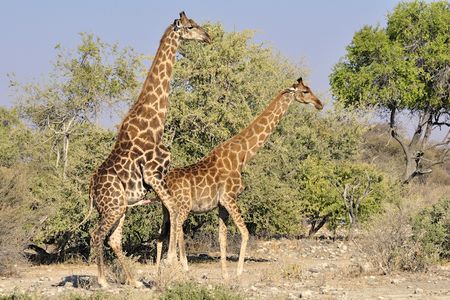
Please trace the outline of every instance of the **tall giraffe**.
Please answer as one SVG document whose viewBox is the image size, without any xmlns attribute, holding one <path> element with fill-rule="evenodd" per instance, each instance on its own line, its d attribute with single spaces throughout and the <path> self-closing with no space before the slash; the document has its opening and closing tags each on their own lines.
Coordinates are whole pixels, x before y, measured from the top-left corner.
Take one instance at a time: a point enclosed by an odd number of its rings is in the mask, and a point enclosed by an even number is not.
<svg viewBox="0 0 450 300">
<path fill-rule="evenodd" d="M 203 28 L 198 25 L 192 20 L 187 18 L 184 12 L 180 12 L 180 18 L 175 20 L 166 30 L 161 39 L 160 44 L 143 86 L 141 93 L 122 123 L 119 131 L 117 140 L 111 153 L 92 176 L 90 184 L 90 196 L 91 206 L 88 217 L 94 205 L 100 214 L 99 222 L 92 233 L 92 242 L 97 255 L 98 279 L 99 284 L 105 288 L 108 284 L 105 277 L 104 266 L 103 244 L 106 237 L 111 230 L 109 244 L 118 258 L 120 264 L 124 271 L 127 284 L 142 285 L 139 281 L 134 280 L 132 274 L 126 265 L 121 243 L 122 232 L 127 206 L 145 203 L 144 197 L 150 186 L 166 206 L 170 208 L 171 197 L 164 178 L 170 161 L 170 153 L 162 143 L 162 137 L 168 104 L 169 82 L 171 78 L 176 52 L 179 45 L 183 40 L 198 40 L 210 43 L 210 38 Z M 169 254 L 172 259 L 176 256 L 176 243 L 169 243 Z"/>
<path fill-rule="evenodd" d="M 323 105 L 307 85 L 305 85 L 300 77 L 297 82 L 291 87 L 278 94 L 255 120 L 238 134 L 217 146 L 205 157 L 195 164 L 185 167 L 171 169 L 166 177 L 166 181 L 176 203 L 177 211 L 169 213 L 167 208 L 163 206 L 163 222 L 157 244 L 157 269 L 159 269 L 163 241 L 167 238 L 170 222 L 170 231 L 173 227 L 172 223 L 176 222 L 176 237 L 180 252 L 180 259 L 185 269 L 188 269 L 182 226 L 190 212 L 197 213 L 203 213 L 219 207 L 219 238 L 221 257 L 222 273 L 224 278 L 228 278 L 226 266 L 227 224 L 229 214 L 240 231 L 242 238 L 237 271 L 238 276 L 242 274 L 247 242 L 249 234 L 236 202 L 237 196 L 243 191 L 244 187 L 241 176 L 242 169 L 261 147 L 280 121 L 291 103 L 295 100 L 301 103 L 312 104 L 317 109 L 322 109 Z"/>
</svg>

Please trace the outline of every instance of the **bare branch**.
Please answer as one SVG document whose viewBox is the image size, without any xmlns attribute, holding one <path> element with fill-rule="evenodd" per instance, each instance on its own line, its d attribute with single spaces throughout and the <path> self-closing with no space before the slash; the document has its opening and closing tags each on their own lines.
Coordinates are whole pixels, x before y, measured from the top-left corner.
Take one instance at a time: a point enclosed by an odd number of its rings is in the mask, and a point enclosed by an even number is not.
<svg viewBox="0 0 450 300">
<path fill-rule="evenodd" d="M 450 129 L 449 129 L 444 137 L 441 142 L 436 143 L 431 145 L 424 150 L 429 150 L 437 147 L 446 145 L 450 144 Z"/>
<path fill-rule="evenodd" d="M 407 147 L 403 140 L 402 140 L 397 132 L 395 121 L 396 108 L 392 106 L 391 110 L 390 119 L 390 123 L 389 123 L 391 131 L 391 135 L 400 145 L 406 157 L 409 158 L 410 155 Z"/>
</svg>

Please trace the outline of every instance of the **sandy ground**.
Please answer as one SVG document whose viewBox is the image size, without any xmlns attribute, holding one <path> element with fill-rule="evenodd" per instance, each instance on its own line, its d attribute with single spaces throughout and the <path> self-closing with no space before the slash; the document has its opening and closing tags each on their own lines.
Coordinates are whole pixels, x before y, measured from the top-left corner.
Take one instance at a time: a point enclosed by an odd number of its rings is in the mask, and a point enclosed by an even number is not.
<svg viewBox="0 0 450 300">
<path fill-rule="evenodd" d="M 235 257 L 231 256 L 228 266 L 230 279 L 227 283 L 222 279 L 218 253 L 197 254 L 190 257 L 190 272 L 183 273 L 178 266 L 165 266 L 160 274 L 156 274 L 155 265 L 133 264 L 136 275 L 146 286 L 138 289 L 112 282 L 111 287 L 105 290 L 96 286 L 96 267 L 92 264 L 64 264 L 28 267 L 20 270 L 20 277 L 0 277 L 0 296 L 30 294 L 32 298 L 57 299 L 78 295 L 88 296 L 95 295 L 97 299 L 107 299 L 112 297 L 120 299 L 154 299 L 172 282 L 189 280 L 200 283 L 207 287 L 212 287 L 219 284 L 227 286 L 247 299 L 431 299 L 450 299 L 450 265 L 437 266 L 425 273 L 397 273 L 386 275 L 377 274 L 370 265 L 361 249 L 353 242 L 338 242 L 311 240 L 282 240 L 254 241 L 251 245 L 242 278 L 237 279 L 233 276 L 236 266 Z"/>
</svg>

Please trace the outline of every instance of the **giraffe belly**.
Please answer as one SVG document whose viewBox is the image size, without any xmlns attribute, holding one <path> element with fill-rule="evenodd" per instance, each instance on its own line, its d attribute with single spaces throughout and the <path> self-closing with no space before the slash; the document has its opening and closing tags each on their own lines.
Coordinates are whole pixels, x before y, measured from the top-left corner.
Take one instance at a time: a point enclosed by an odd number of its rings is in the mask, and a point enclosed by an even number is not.
<svg viewBox="0 0 450 300">
<path fill-rule="evenodd" d="M 147 191 L 143 183 L 142 177 L 137 179 L 128 181 L 127 186 L 126 193 L 127 201 L 128 205 L 131 205 L 143 199 L 146 195 Z"/>
<path fill-rule="evenodd" d="M 204 213 L 212 210 L 218 206 L 219 199 L 217 191 L 216 193 L 212 193 L 212 195 L 208 194 L 201 194 L 192 201 L 192 206 L 191 211 L 194 213 Z"/>
<path fill-rule="evenodd" d="M 127 191 L 127 201 L 128 205 L 131 205 L 136 203 L 143 199 L 145 199 L 144 198 L 146 194 L 146 189 L 139 191 L 138 190 L 132 191 Z"/>
</svg>

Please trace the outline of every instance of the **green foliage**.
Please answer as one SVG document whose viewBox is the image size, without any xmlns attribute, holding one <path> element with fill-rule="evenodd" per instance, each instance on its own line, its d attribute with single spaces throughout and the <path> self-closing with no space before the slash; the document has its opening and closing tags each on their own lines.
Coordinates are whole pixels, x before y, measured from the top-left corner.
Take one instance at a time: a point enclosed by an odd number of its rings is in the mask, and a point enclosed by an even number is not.
<svg viewBox="0 0 450 300">
<path fill-rule="evenodd" d="M 448 49 L 450 14 L 448 1 L 440 1 L 427 4 L 423 1 L 401 2 L 388 17 L 388 23 L 386 28 L 364 26 L 360 31 L 356 32 L 351 43 L 347 48 L 347 53 L 341 62 L 337 63 L 330 77 L 331 88 L 335 97 L 346 105 L 357 104 L 387 108 L 409 109 L 413 111 L 431 107 L 436 110 L 444 109 L 448 110 L 450 104 L 449 95 L 450 88 L 449 83 L 448 66 L 450 62 L 450 53 Z"/>
<path fill-rule="evenodd" d="M 64 236 L 68 231 L 72 232 L 72 238 L 67 247 L 79 245 L 87 246 L 89 238 L 89 227 L 95 219 L 81 228 L 75 228 L 84 218 L 89 206 L 88 193 L 90 177 L 97 166 L 102 163 L 105 158 L 109 153 L 116 138 L 116 134 L 114 132 L 90 125 L 83 125 L 82 128 L 83 135 L 73 136 L 72 149 L 69 157 L 73 162 L 68 172 L 67 179 L 63 179 L 56 173 L 54 168 L 42 173 L 34 179 L 30 186 L 32 193 L 40 202 L 42 206 L 47 207 L 50 218 L 44 224 L 39 233 L 35 238 L 35 242 L 39 243 L 46 242 L 54 242 L 65 238 Z"/>
<path fill-rule="evenodd" d="M 431 207 L 424 209 L 413 218 L 413 227 L 414 239 L 423 246 L 423 252 L 427 259 L 434 261 L 438 259 L 450 259 L 450 197 L 440 199 L 440 201 Z"/>
<path fill-rule="evenodd" d="M 0 166 L 6 167 L 10 167 L 18 163 L 27 159 L 27 151 L 25 151 L 32 140 L 31 133 L 21 121 L 16 110 L 8 110 L 0 106 Z"/>
<path fill-rule="evenodd" d="M 347 161 L 327 161 L 311 156 L 302 163 L 299 173 L 296 175 L 300 193 L 301 205 L 303 208 L 303 215 L 312 221 L 327 218 L 330 229 L 334 229 L 341 225 L 349 225 L 351 221 L 349 218 L 352 217 L 360 221 L 365 221 L 368 217 L 380 212 L 382 203 L 389 200 L 392 194 L 391 183 L 382 173 L 373 166 L 363 163 Z M 344 191 L 346 186 L 350 187 L 351 195 L 344 196 Z M 350 216 L 350 207 L 347 205 L 353 205 L 353 209 L 356 209 L 354 216 Z M 355 201 L 360 201 L 357 208 L 355 207 L 356 203 L 349 203 L 350 197 Z"/>
<path fill-rule="evenodd" d="M 159 299 L 164 300 L 229 300 L 234 300 L 243 299 L 242 297 L 230 291 L 226 288 L 221 286 L 215 286 L 214 288 L 210 289 L 194 283 L 188 282 L 186 283 L 180 283 L 175 285 L 171 287 L 165 292 L 161 295 Z"/>
</svg>

